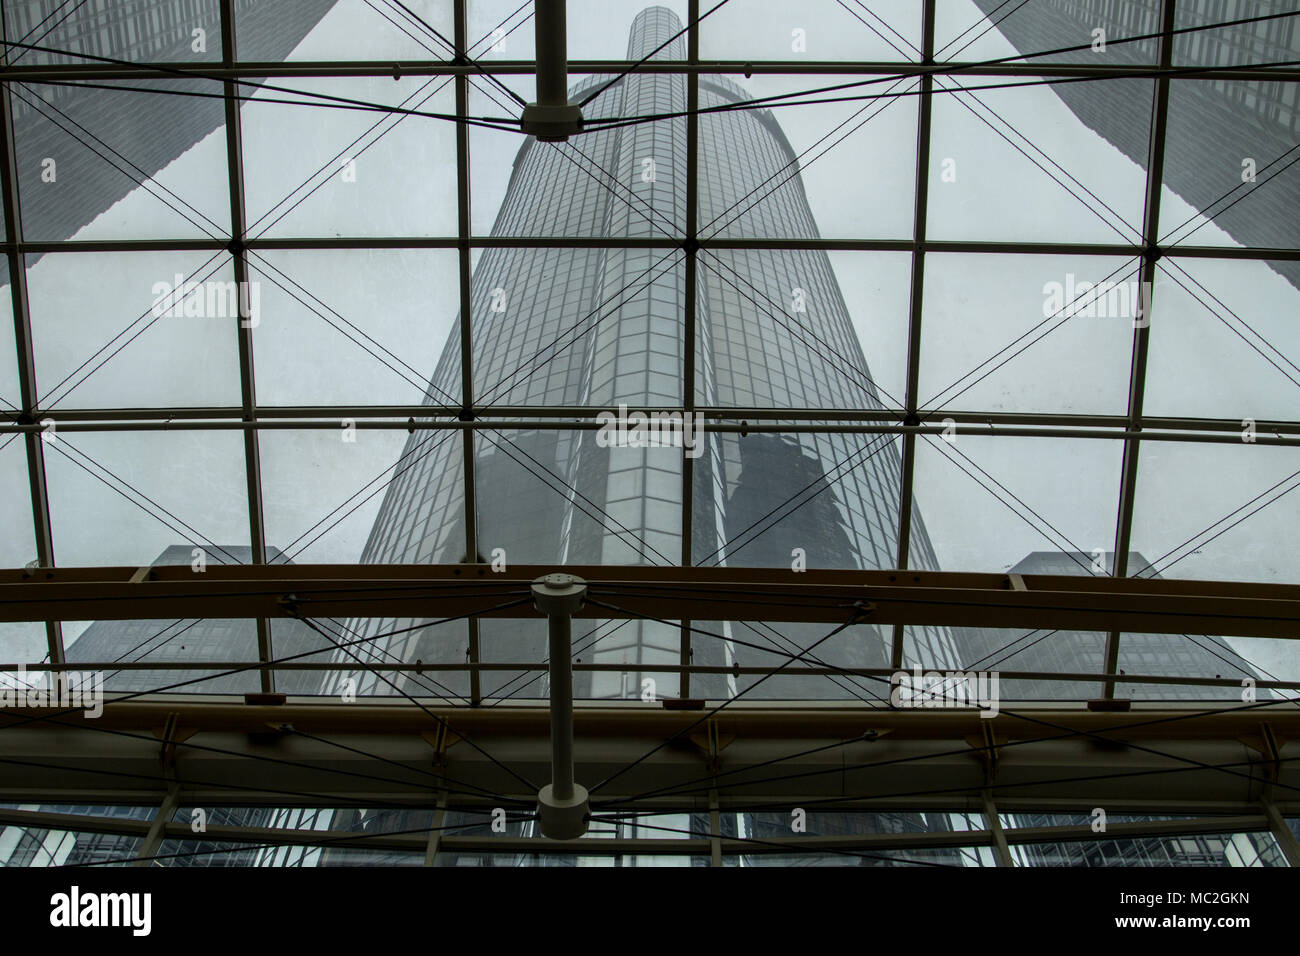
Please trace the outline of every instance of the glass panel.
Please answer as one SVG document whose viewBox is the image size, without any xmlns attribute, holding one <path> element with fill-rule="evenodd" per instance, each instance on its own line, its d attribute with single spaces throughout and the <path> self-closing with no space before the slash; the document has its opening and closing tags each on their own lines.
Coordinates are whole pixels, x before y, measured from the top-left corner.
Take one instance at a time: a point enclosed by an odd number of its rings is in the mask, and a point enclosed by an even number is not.
<svg viewBox="0 0 1300 956">
<path fill-rule="evenodd" d="M 41 622 L 2 622 L 0 626 L 0 657 L 6 665 L 19 666 L 46 661 L 48 657 L 48 645 L 45 625 Z M 32 675 L 5 668 L 0 674 L 0 679 L 9 687 L 27 686 L 32 683 Z"/>
<path fill-rule="evenodd" d="M 1178 837 L 1149 837 L 1087 840 L 1076 843 L 1011 845 L 1014 863 L 1019 866 L 1098 867 L 1133 866 L 1137 867 L 1286 866 L 1285 858 L 1270 833 L 1227 833 Z"/>
<path fill-rule="evenodd" d="M 1159 276 L 1154 296 L 1143 412 L 1150 416 L 1234 418 L 1244 421 L 1297 420 L 1300 413 L 1300 327 L 1291 318 L 1300 306 L 1300 262 L 1280 262 L 1168 258 L 1158 264 Z"/>
<path fill-rule="evenodd" d="M 274 94 L 275 98 L 310 101 L 307 105 L 289 106 L 252 100 L 241 107 L 248 230 L 249 236 L 447 236 L 456 234 L 455 124 L 428 116 L 322 107 L 319 98 L 305 97 L 301 93 L 321 94 L 427 113 L 449 115 L 456 111 L 450 77 L 389 77 L 282 79 L 277 85 L 296 92 Z"/>
<path fill-rule="evenodd" d="M 1160 0 L 1105 0 L 1101 3 L 1073 0 L 1051 4 L 1010 4 L 996 0 L 974 0 L 973 4 L 936 4 L 936 42 L 945 46 L 945 59 L 973 61 L 1077 47 L 1084 49 L 1029 59 L 1030 64 L 1077 63 L 1116 65 L 1156 62 L 1159 44 L 1153 39 L 1120 43 L 1126 39 L 1160 31 Z M 1093 45 L 1104 38 L 1105 48 Z M 1094 34 L 1096 30 L 1104 31 L 1102 38 Z M 977 19 L 976 12 L 983 14 L 984 20 Z"/>
<path fill-rule="evenodd" d="M 247 866 L 272 867 L 363 866 L 423 866 L 425 853 L 334 845 L 270 847 L 255 843 L 183 840 L 166 839 L 161 842 L 155 861 L 160 866 Z"/>
<path fill-rule="evenodd" d="M 1244 683 L 1268 679 L 1287 679 L 1256 667 L 1253 662 L 1261 648 L 1259 639 L 1228 639 L 1212 635 L 1190 634 L 1137 634 L 1123 633 L 1120 642 L 1119 668 L 1126 673 L 1181 677 L 1219 678 L 1228 680 L 1227 686 L 1128 683 L 1117 686 L 1116 695 L 1137 700 L 1178 700 L 1209 699 L 1241 702 L 1249 700 L 1243 688 L 1250 685 L 1254 699 L 1266 700 L 1279 696 L 1273 691 Z M 1277 640 L 1266 642 L 1276 646 L 1292 642 Z M 1286 669 L 1294 674 L 1296 667 L 1290 662 Z M 1285 696 L 1293 696 L 1293 692 L 1284 692 Z"/>
<path fill-rule="evenodd" d="M 609 156 L 595 156 L 591 148 L 601 140 L 600 135 L 575 137 L 564 143 L 543 143 L 512 130 L 473 125 L 469 129 L 471 168 L 471 232 L 476 235 L 540 234 L 552 233 L 562 227 L 559 221 L 529 223 L 520 212 L 520 194 L 511 196 L 508 190 L 522 161 L 528 170 L 540 162 L 549 170 L 575 176 L 574 190 L 582 190 L 584 180 L 592 190 L 617 189 L 631 202 L 626 185 L 612 182 L 605 170 L 595 168 L 594 161 L 603 165 Z M 527 103 L 536 101 L 535 80 L 531 75 L 504 75 L 491 80 L 473 73 L 470 78 L 469 113 L 476 116 L 519 117 L 521 106 L 502 86 Z M 511 44 L 526 31 L 531 44 L 532 26 L 530 22 L 526 29 L 500 42 Z M 526 158 L 535 148 L 539 155 L 530 160 Z M 543 157 L 541 151 L 556 155 Z M 502 209 L 508 197 L 511 203 Z"/>
<path fill-rule="evenodd" d="M 428 626 L 429 618 L 366 618 L 345 620 L 318 620 L 314 622 L 327 636 L 315 635 L 318 642 L 328 648 L 326 652 L 303 660 L 327 660 L 336 666 L 330 671 L 301 671 L 296 679 L 301 693 L 344 697 L 361 696 L 388 697 L 401 696 L 457 703 L 470 696 L 468 624 L 464 619 Z M 390 665 L 417 665 L 413 667 L 364 670 L 357 665 Z M 439 669 L 439 665 L 458 665 L 454 670 Z M 314 691 L 309 685 L 317 681 Z"/>
<path fill-rule="evenodd" d="M 620 401 L 639 408 L 662 406 L 681 408 L 683 273 L 680 254 L 674 250 L 646 249 L 600 250 L 596 249 L 492 248 L 484 251 L 475 270 L 473 297 L 473 361 L 476 404 L 579 405 L 616 408 Z M 439 390 L 449 390 L 460 373 L 450 343 L 434 383 Z"/>
<path fill-rule="evenodd" d="M 0 825 L 0 865 L 8 867 L 47 867 L 81 865 L 130 865 L 140 846 L 140 837 L 132 836 Z M 141 808 L 151 815 L 154 808 Z"/>
<path fill-rule="evenodd" d="M 692 675 L 690 697 L 721 701 L 743 693 L 746 700 L 820 700 L 882 703 L 889 699 L 888 676 L 838 673 L 840 669 L 874 668 L 888 671 L 891 631 L 874 625 L 854 625 L 828 637 L 836 625 L 781 622 L 727 622 L 692 622 L 692 663 L 719 671 Z M 828 670 L 832 673 L 805 673 L 810 669 Z"/>
<path fill-rule="evenodd" d="M 0 519 L 0 567 L 13 568 L 24 567 L 37 559 L 26 450 L 26 440 L 16 434 L 0 435 L 0 495 L 11 505 L 5 508 Z"/>
<path fill-rule="evenodd" d="M 683 29 L 687 18 L 687 4 L 682 0 L 673 0 L 652 6 L 640 0 L 574 0 L 568 7 L 568 55 L 571 60 L 605 60 L 640 59 Z M 686 59 L 684 34 L 655 55 L 655 59 Z M 520 50 L 515 53 L 514 57 L 532 57 L 533 52 Z M 513 9 L 517 4 L 506 1 L 500 5 Z"/>
<path fill-rule="evenodd" d="M 856 850 L 824 851 L 811 851 L 803 853 L 767 853 L 742 856 L 740 866 L 810 867 L 835 866 L 899 866 L 911 868 L 954 867 L 989 867 L 996 866 L 993 850 L 987 847 L 933 848 L 892 849 L 875 851 Z"/>
<path fill-rule="evenodd" d="M 475 491 L 480 502 L 478 539 L 482 560 L 491 560 L 499 548 L 503 559 L 514 563 L 675 564 L 681 557 L 681 448 L 669 445 L 652 447 L 600 446 L 595 430 L 540 429 L 532 432 L 485 430 L 476 433 Z"/>
<path fill-rule="evenodd" d="M 930 638 L 928 649 L 918 637 L 917 628 L 909 627 L 905 630 L 904 653 L 904 670 L 909 672 L 909 687 L 917 686 L 912 668 L 919 668 L 923 677 L 931 670 L 975 672 L 977 682 L 983 674 L 986 699 L 995 697 L 1000 700 L 1051 700 L 1076 701 L 1093 699 L 1100 696 L 1102 684 L 1084 681 L 1009 677 L 1007 672 L 1036 672 L 1045 674 L 1096 673 L 1102 671 L 1106 635 L 1102 633 L 1037 629 L 955 627 L 942 629 L 926 628 L 926 632 L 943 631 L 950 637 L 947 645 Z M 957 663 L 944 658 L 944 646 L 956 647 Z M 967 683 L 967 693 L 977 696 L 981 686 Z M 916 707 L 925 705 L 926 697 L 918 695 Z M 995 674 L 997 678 L 996 694 L 991 680 Z"/>
<path fill-rule="evenodd" d="M 709 856 L 689 855 L 623 854 L 580 856 L 569 854 L 505 853 L 493 853 L 440 851 L 435 861 L 435 866 L 510 867 L 588 867 L 706 867 L 710 865 Z"/>
<path fill-rule="evenodd" d="M 283 553 L 283 561 L 303 563 L 354 563 L 361 560 L 375 518 L 386 499 L 395 468 L 412 467 L 426 448 L 417 448 L 403 460 L 403 446 L 408 437 L 403 429 L 350 428 L 345 427 L 305 430 L 274 429 L 263 432 L 259 439 L 267 545 Z M 440 439 L 455 446 L 460 440 L 454 431 L 417 431 L 413 437 L 428 440 L 430 447 Z"/>
<path fill-rule="evenodd" d="M 1300 115 L 1297 111 L 1297 85 L 1249 81 L 1184 79 L 1171 81 L 1163 184 L 1182 199 L 1161 210 L 1161 245 L 1241 245 L 1268 248 L 1291 248 L 1300 243 L 1300 225 L 1286 211 L 1300 198 L 1300 173 L 1294 163 Z M 1295 262 L 1288 276 L 1296 283 Z"/>
<path fill-rule="evenodd" d="M 400 5 L 388 1 L 372 4 L 359 0 L 298 0 L 287 11 L 252 2 L 239 3 L 236 18 L 239 57 L 246 61 L 411 60 L 451 60 L 454 31 L 452 5 L 436 0 L 406 0 Z"/>
<path fill-rule="evenodd" d="M 260 285 L 262 322 L 254 329 L 258 400 L 260 405 L 350 405 L 419 404 L 426 399 L 440 353 L 459 352 L 457 256 L 453 250 L 306 250 L 250 252 L 250 277 Z M 460 405 L 459 374 L 432 395 L 437 404 Z"/>
<path fill-rule="evenodd" d="M 1086 828 L 1091 832 L 1094 823 L 1099 819 L 1091 812 L 1052 811 L 1048 812 L 1025 812 L 999 813 L 1000 824 L 1007 829 L 1028 828 L 1033 827 Z M 1106 824 L 1139 823 L 1179 820 L 1197 820 L 1206 818 L 1206 814 L 1150 814 L 1110 812 L 1106 811 Z"/>
<path fill-rule="evenodd" d="M 785 433 L 765 429 L 755 432 L 717 431 L 706 434 L 706 452 L 697 461 L 694 478 L 693 562 L 701 566 L 851 568 L 876 569 L 894 567 L 897 561 L 898 509 L 900 454 L 897 436 L 887 434 Z"/>
<path fill-rule="evenodd" d="M 237 546 L 247 547 L 249 536 L 242 437 L 238 431 L 185 431 L 177 430 L 125 433 L 97 432 L 61 436 L 45 445 L 51 517 L 57 562 L 64 565 L 141 566 L 160 560 L 171 547 L 181 548 L 183 563 L 190 563 L 194 547 L 204 548 L 208 560 L 244 563 Z"/>
<path fill-rule="evenodd" d="M 228 165 L 222 101 L 211 98 L 212 82 L 180 79 L 138 79 L 125 84 L 97 80 L 97 86 L 14 84 L 14 138 L 25 240 L 34 241 L 146 238 L 219 238 L 229 233 Z"/>
<path fill-rule="evenodd" d="M 759 75 L 752 78 L 709 76 L 701 77 L 700 107 L 709 111 L 700 116 L 700 236 L 707 238 L 910 238 L 913 232 L 917 101 L 910 93 L 920 82 L 910 76 L 881 85 L 859 86 L 812 96 L 799 95 L 803 90 L 859 83 L 861 76 L 807 76 Z M 768 109 L 712 109 L 761 98 L 772 98 Z M 849 102 L 820 102 L 847 97 Z"/>
<path fill-rule="evenodd" d="M 0 260 L 0 420 L 7 422 L 13 419 L 11 412 L 16 412 L 21 404 L 13 313 L 12 290 L 9 279 L 8 258 L 3 256 Z M 13 436 L 0 436 L 1 444 Z"/>
<path fill-rule="evenodd" d="M 1158 442 L 1145 442 L 1139 459 L 1133 530 L 1133 549 L 1142 559 L 1130 565 L 1130 575 L 1210 580 L 1243 580 L 1286 583 L 1300 582 L 1300 571 L 1292 559 L 1299 513 L 1289 495 L 1300 483 L 1300 449 L 1250 443 Z"/>
<path fill-rule="evenodd" d="M 1146 177 L 1133 156 L 1146 154 L 1152 86 L 1148 80 L 1094 80 L 1050 88 L 1043 86 L 979 90 L 1006 81 L 997 77 L 937 79 L 937 89 L 965 90 L 934 97 L 929 199 L 929 238 L 1061 242 L 1134 243 L 1140 241 Z M 1130 115 L 1122 128 L 1128 138 L 1119 140 L 1106 117 L 1115 111 Z M 1087 108 L 1059 97 L 1087 85 Z"/>
<path fill-rule="evenodd" d="M 114 693 L 156 692 L 206 694 L 244 694 L 261 690 L 256 622 L 250 619 L 143 619 L 64 623 L 64 640 L 68 662 L 81 665 L 99 665 L 92 684 Z M 328 663 L 342 637 L 339 623 L 326 620 L 313 622 L 327 637 L 296 620 L 276 619 L 271 621 L 273 659 L 294 658 L 295 662 Z M 292 695 L 315 695 L 320 693 L 327 673 L 319 669 L 278 669 L 275 690 Z M 188 558 L 188 550 L 178 548 L 165 557 Z M 213 667 L 194 666 L 213 663 Z"/>
<path fill-rule="evenodd" d="M 1029 567 L 1060 567 L 1049 573 L 1094 573 L 1094 559 L 1103 568 L 1111 561 L 1123 448 L 1120 441 L 955 434 L 950 441 L 926 435 L 916 443 L 915 498 L 926 517 L 924 524 L 913 523 L 912 553 L 918 553 L 917 534 L 927 535 L 941 570 L 1016 571 L 1034 573 Z"/>
<path fill-rule="evenodd" d="M 977 409 L 995 411 L 1123 414 L 1127 406 L 1130 360 L 1135 324 L 1142 308 L 1138 260 L 1125 258 L 969 254 L 927 256 L 919 390 L 922 408 Z"/>
<path fill-rule="evenodd" d="M 850 301 L 841 290 L 829 256 L 818 250 L 708 250 L 699 255 L 701 334 L 697 344 L 697 395 L 703 403 L 762 408 L 828 408 L 871 409 L 902 406 L 901 390 L 885 392 L 872 376 L 876 369 L 892 366 L 891 357 L 906 365 L 905 351 L 865 356 L 859 329 L 881 329 L 873 335 L 906 350 L 906 306 L 891 315 L 884 311 L 891 303 L 862 298 L 862 283 L 888 281 L 895 292 L 893 303 L 898 307 L 906 279 L 903 262 L 892 256 L 861 273 L 840 273 L 856 276 L 854 300 Z M 875 253 L 843 253 L 842 264 L 871 264 Z"/>
<path fill-rule="evenodd" d="M 400 448 L 390 443 L 402 437 L 400 432 L 374 431 L 369 445 L 375 456 L 350 462 L 346 479 L 325 490 L 328 496 L 310 512 L 300 512 L 294 488 L 294 443 L 284 443 L 275 453 L 280 458 L 271 471 L 279 485 L 277 492 L 281 536 L 293 535 L 285 551 L 295 558 L 320 541 L 321 554 L 355 554 L 361 544 L 361 563 L 459 563 L 467 559 L 462 479 L 463 459 L 461 430 L 452 428 L 414 429 Z M 314 449 L 324 463 L 337 455 L 331 443 L 342 438 L 324 431 L 323 437 L 297 443 L 304 451 Z"/>
<path fill-rule="evenodd" d="M 1213 67 L 1270 63 L 1295 60 L 1295 31 L 1293 19 L 1283 18 L 1187 33 L 1175 37 L 1173 55 L 1175 65 L 1189 64 Z M 1265 15 L 1274 11 L 1263 9 L 1256 11 L 1248 8 L 1232 13 L 1212 4 L 1191 3 L 1175 6 L 1175 30 L 1209 26 L 1226 20 Z"/>
<path fill-rule="evenodd" d="M 230 258 L 223 252 L 100 252 L 28 257 L 28 283 L 33 342 L 42 406 L 100 407 L 239 406 L 238 323 L 257 321 L 260 314 L 260 287 L 235 285 Z"/>
<path fill-rule="evenodd" d="M 583 111 L 587 131 L 564 142 L 542 142 L 512 135 L 510 141 L 486 132 L 480 143 L 498 145 L 504 155 L 496 163 L 513 156 L 510 186 L 492 227 L 494 235 L 517 236 L 628 237 L 661 239 L 678 237 L 684 232 L 686 180 L 686 124 L 684 118 L 670 118 L 605 128 L 622 120 L 679 112 L 686 107 L 686 79 L 678 74 L 636 72 L 625 78 L 603 74 L 571 76 L 570 99 L 575 103 L 595 94 Z M 475 101 L 492 116 L 515 115 L 484 95 Z M 512 84 L 522 97 L 530 95 L 528 86 Z M 480 212 L 491 216 L 498 207 L 487 204 Z M 504 101 L 504 94 L 497 90 L 494 98 Z"/>
<path fill-rule="evenodd" d="M 468 29 L 468 34 L 476 39 L 468 53 L 477 60 L 507 59 L 528 60 L 535 58 L 535 35 L 532 5 L 506 0 L 466 0 Z M 569 26 L 570 43 L 574 42 L 574 29 L 581 29 L 588 21 L 582 20 Z"/>
<path fill-rule="evenodd" d="M 679 674 L 650 668 L 676 666 L 680 661 L 680 624 L 625 619 L 617 620 L 575 619 L 573 629 L 574 695 L 579 699 L 640 700 L 649 704 L 679 696 Z M 486 619 L 479 621 L 481 661 L 507 663 L 533 662 L 543 666 L 529 671 L 484 670 L 481 677 L 484 696 L 501 700 L 541 700 L 549 696 L 549 678 L 544 666 L 548 661 L 546 621 L 538 617 L 515 619 Z"/>
<path fill-rule="evenodd" d="M 704 20 L 701 29 L 701 56 L 706 59 L 753 60 L 808 59 L 812 61 L 848 60 L 865 61 L 918 60 L 921 37 L 921 7 L 907 0 L 891 0 L 864 5 L 835 5 L 824 0 L 800 8 L 775 0 L 735 0 Z M 713 3 L 701 7 L 701 13 L 706 13 Z"/>
<path fill-rule="evenodd" d="M 139 63 L 186 61 L 221 61 L 220 10 L 218 0 L 120 0 L 113 2 L 67 4 L 49 2 L 8 4 L 4 11 L 5 34 L 13 42 L 70 53 L 66 54 L 21 48 L 14 51 L 8 63 L 27 66 L 60 63 L 87 65 L 87 55 Z M 241 11 L 257 6 L 256 0 L 237 0 L 235 7 Z"/>
</svg>

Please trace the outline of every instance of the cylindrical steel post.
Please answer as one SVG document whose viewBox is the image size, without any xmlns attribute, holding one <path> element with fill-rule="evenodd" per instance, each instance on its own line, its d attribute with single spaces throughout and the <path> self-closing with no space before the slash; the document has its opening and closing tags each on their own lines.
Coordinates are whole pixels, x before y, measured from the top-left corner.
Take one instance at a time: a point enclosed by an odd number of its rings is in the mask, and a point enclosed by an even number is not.
<svg viewBox="0 0 1300 956">
<path fill-rule="evenodd" d="M 534 9 L 536 62 L 537 66 L 536 79 L 537 103 L 543 106 L 565 106 L 568 102 L 566 15 L 564 0 L 535 0 Z"/>
<path fill-rule="evenodd" d="M 571 617 L 583 604 L 587 588 L 585 582 L 571 575 L 556 572 L 539 578 L 532 585 L 534 606 L 548 617 L 550 696 L 550 720 L 552 763 L 552 781 L 538 793 L 538 815 L 542 835 L 555 839 L 573 839 L 586 833 L 589 814 L 588 791 L 574 781 L 573 730 L 573 685 Z"/>
<path fill-rule="evenodd" d="M 552 761 L 552 787 L 555 796 L 563 801 L 573 797 L 574 776 L 573 759 L 573 691 L 571 649 L 571 616 L 563 612 L 550 612 L 548 616 L 549 639 L 550 717 Z"/>
<path fill-rule="evenodd" d="M 520 118 L 522 132 L 534 135 L 542 141 L 562 141 L 579 132 L 582 127 L 581 107 L 568 102 L 566 17 L 564 0 L 535 0 L 536 102 L 526 105 Z"/>
</svg>

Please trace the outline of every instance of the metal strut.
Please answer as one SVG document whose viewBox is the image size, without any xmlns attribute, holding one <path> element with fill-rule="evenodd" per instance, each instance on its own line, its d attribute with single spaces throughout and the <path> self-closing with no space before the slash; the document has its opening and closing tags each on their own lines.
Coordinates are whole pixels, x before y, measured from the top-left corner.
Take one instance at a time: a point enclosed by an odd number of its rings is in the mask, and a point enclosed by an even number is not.
<svg viewBox="0 0 1300 956">
<path fill-rule="evenodd" d="M 531 588 L 535 607 L 547 616 L 549 636 L 550 726 L 552 761 L 552 782 L 540 790 L 538 796 L 538 816 L 542 834 L 548 838 L 560 840 L 579 838 L 586 833 L 590 816 L 588 791 L 574 780 L 573 738 L 574 734 L 571 623 L 572 615 L 584 604 L 587 588 L 585 581 L 569 574 L 551 573 L 535 580 Z"/>
<path fill-rule="evenodd" d="M 564 141 L 581 131 L 583 118 L 580 107 L 568 101 L 566 17 L 564 0 L 535 0 L 536 87 L 537 102 L 526 105 L 521 116 L 521 130 L 543 141 Z"/>
</svg>

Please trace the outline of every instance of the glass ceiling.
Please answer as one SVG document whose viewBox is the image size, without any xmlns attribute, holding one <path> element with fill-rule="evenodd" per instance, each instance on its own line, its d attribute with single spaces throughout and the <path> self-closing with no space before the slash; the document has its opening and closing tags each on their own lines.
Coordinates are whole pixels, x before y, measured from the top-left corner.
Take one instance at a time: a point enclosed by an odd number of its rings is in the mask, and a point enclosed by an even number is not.
<svg viewBox="0 0 1300 956">
<path fill-rule="evenodd" d="M 809 566 L 1108 574 L 1298 583 L 1300 448 L 1300 7 L 1182 1 L 1164 39 L 1160 0 L 669 2 L 640 22 L 647 0 L 568 3 L 570 85 L 584 96 L 619 81 L 583 109 L 591 131 L 520 154 L 519 104 L 535 99 L 532 5 L 481 0 L 317 0 L 289 5 L 189 0 L 5 3 L 5 248 L 0 345 L 2 567 L 187 564 L 195 547 L 212 563 L 458 562 L 467 555 L 465 520 L 449 505 L 437 550 L 374 550 L 379 530 L 403 519 L 394 502 L 410 440 L 473 444 L 477 550 L 527 564 L 562 559 L 528 536 L 529 513 L 593 497 L 569 527 L 632 528 L 583 564 L 678 564 L 779 565 L 794 546 L 809 548 Z M 591 491 L 577 471 L 544 474 L 528 460 L 582 446 L 598 416 L 623 402 L 648 411 L 698 410 L 719 439 L 702 463 L 728 500 L 801 501 L 756 485 L 762 448 L 801 448 L 824 468 L 829 516 L 858 534 L 844 557 L 774 529 L 771 548 L 741 546 L 769 529 L 722 528 L 719 545 L 682 544 L 683 520 L 706 480 L 674 458 L 644 458 Z M 563 320 L 604 322 L 583 361 L 558 326 L 518 323 L 511 312 L 599 275 L 604 293 L 652 266 L 659 276 L 640 292 L 658 325 L 642 333 L 628 310 Z M 1300 665 L 1281 640 L 1227 638 L 1216 653 L 1227 699 L 1241 673 L 1300 687 Z M 94 622 L 0 625 L 4 665 L 40 664 L 60 641 L 72 661 Z M 599 660 L 629 667 L 587 696 L 634 697 L 659 639 L 646 628 Z M 735 139 L 739 114 L 760 118 L 764 146 L 793 156 L 754 189 L 735 188 L 736 168 L 769 161 Z M 459 450 L 422 474 L 419 487 L 463 503 L 466 474 Z M 695 11 L 700 23 L 642 62 L 634 22 L 687 24 Z M 581 200 L 539 181 L 523 200 L 511 177 L 537 167 L 587 179 Z M 1119 665 L 1131 673 L 1188 675 L 1126 636 Z M 175 662 L 174 632 L 157 627 L 117 660 Z M 197 641 L 190 660 L 257 660 L 252 621 L 233 651 Z M 763 342 L 763 374 L 722 354 L 739 333 Z M 843 299 L 845 340 L 821 328 L 818 293 Z M 770 696 L 862 696 L 824 680 Z M 889 468 L 836 472 L 873 442 Z M 517 661 L 518 649 L 484 632 L 482 660 Z M 950 644 L 908 631 L 909 663 Z M 497 670 L 483 690 L 545 695 Z M 820 636 L 784 626 L 770 657 Z M 1017 648 L 1029 634 L 984 633 L 985 650 Z M 229 283 L 247 283 L 244 321 L 222 297 Z M 163 668 L 138 672 L 162 687 L 180 678 Z M 1029 696 L 1095 697 L 1095 685 L 1071 689 Z M 597 226 L 580 214 L 581 202 L 604 204 Z M 628 348 L 658 357 L 630 372 Z M 830 273 L 802 276 L 800 263 L 825 262 Z M 402 623 L 348 622 L 357 633 Z"/>
</svg>

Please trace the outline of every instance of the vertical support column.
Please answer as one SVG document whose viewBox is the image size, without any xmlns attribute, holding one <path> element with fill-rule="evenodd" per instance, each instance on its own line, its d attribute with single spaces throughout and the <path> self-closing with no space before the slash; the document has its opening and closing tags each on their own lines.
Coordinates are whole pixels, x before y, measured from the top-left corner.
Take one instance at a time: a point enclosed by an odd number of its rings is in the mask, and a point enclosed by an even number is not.
<svg viewBox="0 0 1300 956">
<path fill-rule="evenodd" d="M 1265 796 L 1261 802 L 1270 825 L 1271 832 L 1291 867 L 1300 867 L 1300 843 L 1291 829 L 1287 824 L 1270 797 Z"/>
<path fill-rule="evenodd" d="M 711 789 L 709 793 L 710 833 L 710 867 L 723 867 L 721 843 L 722 832 L 721 827 L 721 818 L 719 806 L 719 798 L 716 789 Z"/>
<path fill-rule="evenodd" d="M 461 422 L 473 421 L 472 332 L 472 267 L 469 242 L 471 231 L 470 163 L 469 126 L 463 122 L 457 122 L 457 163 L 459 279 L 461 364 Z M 465 563 L 479 564 L 476 518 L 475 441 L 473 428 L 463 428 L 462 433 L 465 546 Z M 475 616 L 467 620 L 470 697 L 470 706 L 476 706 L 481 702 L 480 651 L 479 621 Z M 466 0 L 454 0 L 454 39 L 457 65 L 469 64 Z M 455 76 L 456 114 L 461 117 L 468 115 L 469 77 L 464 70 Z"/>
<path fill-rule="evenodd" d="M 24 258 L 22 252 L 22 225 L 10 87 L 7 81 L 0 84 L 0 185 L 3 192 L 3 213 L 5 222 L 18 377 L 20 411 L 15 423 L 30 426 L 38 424 L 39 407 Z M 40 431 L 32 430 L 24 433 L 37 562 L 42 569 L 54 566 L 43 444 Z M 49 660 L 53 664 L 63 664 L 65 660 L 60 622 L 52 621 L 45 624 Z M 9 63 L 9 51 L 6 47 L 0 54 L 0 62 Z M 8 37 L 0 16 L 0 36 Z"/>
<path fill-rule="evenodd" d="M 1172 67 L 1175 20 L 1175 0 L 1164 0 L 1161 15 L 1160 75 L 1154 80 L 1155 84 L 1143 228 L 1143 248 L 1140 278 L 1139 306 L 1141 313 L 1134 335 L 1127 414 L 1128 419 L 1122 468 L 1121 488 L 1116 530 L 1112 577 L 1125 577 L 1129 572 L 1128 566 L 1140 443 L 1151 315 L 1151 296 L 1146 293 L 1154 288 L 1157 263 L 1162 254 L 1158 246 L 1159 216 L 1169 97 L 1169 71 Z M 1115 630 L 1108 633 L 1102 672 L 1112 678 L 1118 671 L 1120 631 Z M 1103 685 L 1103 699 L 1114 698 L 1115 681 L 1107 678 Z"/>
<path fill-rule="evenodd" d="M 997 809 L 990 791 L 986 789 L 982 791 L 983 807 L 987 828 L 992 837 L 992 841 L 998 867 L 1013 867 L 1015 864 L 1009 848 L 1004 829 L 1001 825 Z"/>
<path fill-rule="evenodd" d="M 424 866 L 429 867 L 435 866 L 437 854 L 439 850 L 442 833 L 442 829 L 445 824 L 448 794 L 445 789 L 439 792 L 436 811 L 434 815 L 427 845 Z"/>
<path fill-rule="evenodd" d="M 525 106 L 521 118 L 521 130 L 543 141 L 564 141 L 581 130 L 582 116 L 580 106 L 568 103 L 566 15 L 564 0 L 534 0 L 537 102 Z"/>
<path fill-rule="evenodd" d="M 927 71 L 921 75 L 918 102 L 918 119 L 914 221 L 914 241 L 909 316 L 908 350 L 904 426 L 920 425 L 918 410 L 919 358 L 923 304 L 923 290 L 928 208 L 928 196 L 932 102 L 934 86 L 933 75 Z M 909 567 L 916 433 L 908 431 L 903 434 L 900 474 L 897 567 L 905 570 Z M 934 65 L 935 0 L 925 0 L 922 15 L 922 67 Z M 905 627 L 897 623 L 893 629 L 891 648 L 891 667 L 900 668 L 903 662 Z"/>
<path fill-rule="evenodd" d="M 552 839 L 574 839 L 586 833 L 590 815 L 588 791 L 574 781 L 573 734 L 573 682 L 571 617 L 584 603 L 587 587 L 581 579 L 568 574 L 554 573 L 538 578 L 532 585 L 534 606 L 548 618 L 550 694 L 550 720 L 552 763 L 552 782 L 540 790 L 538 797 L 538 816 L 541 833 Z"/>
<path fill-rule="evenodd" d="M 231 217 L 231 240 L 229 248 L 239 301 L 237 334 L 241 387 L 242 421 L 253 424 L 257 419 L 253 349 L 253 332 L 247 311 L 249 298 L 241 291 L 248 288 L 249 274 L 246 247 L 246 216 L 242 167 L 242 132 L 238 84 L 232 78 L 223 82 Z M 252 564 L 266 564 L 265 536 L 260 474 L 259 436 L 256 427 L 243 428 Z M 221 0 L 222 64 L 228 71 L 234 67 L 236 59 L 236 33 L 234 0 Z M 266 618 L 257 618 L 256 626 L 259 659 L 265 666 L 274 659 L 270 623 Z M 261 692 L 270 693 L 275 690 L 275 674 L 268 665 L 260 668 Z"/>
<path fill-rule="evenodd" d="M 683 406 L 683 420 L 690 420 L 696 408 L 696 351 L 698 296 L 697 254 L 698 250 L 698 72 L 692 68 L 687 75 L 687 114 L 686 118 L 687 144 L 684 261 Z M 682 535 L 681 566 L 692 567 L 694 459 L 683 448 L 682 467 Z M 691 621 L 683 619 L 680 626 L 680 662 L 679 698 L 690 697 L 690 668 L 692 662 Z M 699 62 L 699 0 L 688 0 L 688 62 L 694 68 Z M 706 439 L 696 432 L 693 439 L 698 443 Z"/>
<path fill-rule="evenodd" d="M 157 854 L 164 835 L 165 827 L 174 814 L 179 800 L 179 786 L 173 783 L 164 797 L 138 850 L 133 866 L 149 866 Z"/>
</svg>

